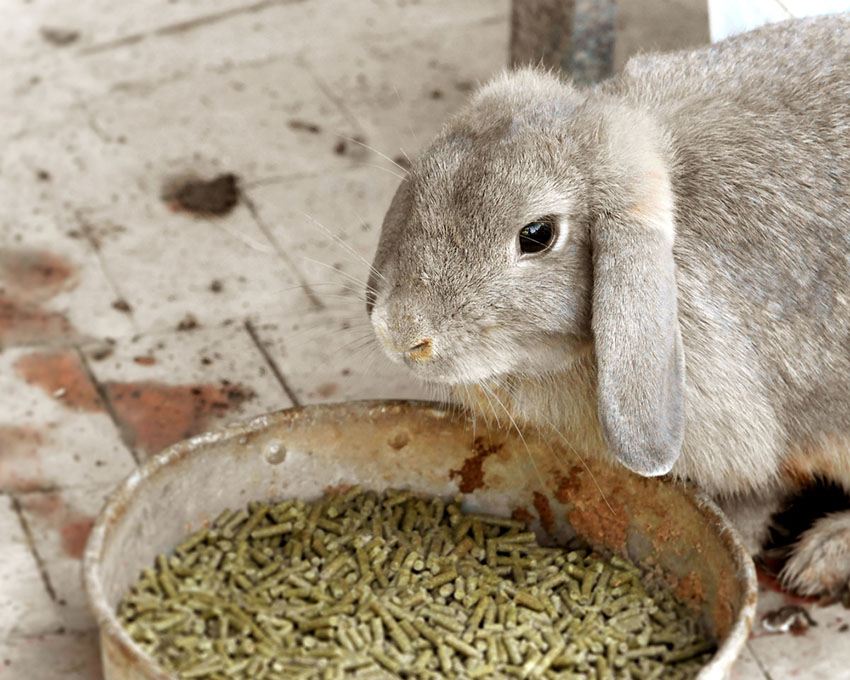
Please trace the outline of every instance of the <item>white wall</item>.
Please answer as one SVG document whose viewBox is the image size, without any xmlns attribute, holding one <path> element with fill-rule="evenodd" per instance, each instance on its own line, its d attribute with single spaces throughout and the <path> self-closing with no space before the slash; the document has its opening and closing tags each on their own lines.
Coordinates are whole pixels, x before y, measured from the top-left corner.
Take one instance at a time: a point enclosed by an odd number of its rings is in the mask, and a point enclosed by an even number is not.
<svg viewBox="0 0 850 680">
<path fill-rule="evenodd" d="M 842 11 L 850 9 L 850 1 L 846 0 L 708 0 L 711 41 L 716 41 L 728 36 L 758 27 L 763 24 L 780 21 L 794 17 L 811 16 Z"/>
</svg>

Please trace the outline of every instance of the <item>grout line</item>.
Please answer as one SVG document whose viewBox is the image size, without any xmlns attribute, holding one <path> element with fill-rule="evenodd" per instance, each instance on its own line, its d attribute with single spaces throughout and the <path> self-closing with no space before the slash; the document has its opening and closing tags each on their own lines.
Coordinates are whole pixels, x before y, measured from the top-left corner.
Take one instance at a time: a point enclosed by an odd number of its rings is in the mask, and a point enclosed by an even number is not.
<svg viewBox="0 0 850 680">
<path fill-rule="evenodd" d="M 337 109 L 346 121 L 360 132 L 363 132 L 364 128 L 360 121 L 357 118 L 349 109 L 341 98 L 337 96 L 324 80 L 313 70 L 309 62 L 303 59 L 298 59 L 297 64 L 306 71 L 313 80 L 321 92 Z"/>
<path fill-rule="evenodd" d="M 252 188 L 275 184 L 291 182 L 307 179 L 318 179 L 324 176 L 329 172 L 334 172 L 334 169 L 326 171 L 315 171 L 303 172 L 262 177 L 250 180 L 246 180 L 241 183 L 243 187 Z"/>
<path fill-rule="evenodd" d="M 253 325 L 250 320 L 245 320 L 244 326 L 255 345 L 260 352 L 269 368 L 293 404 L 293 406 L 302 406 L 294 391 L 287 382 L 283 374 L 260 339 Z"/>
<path fill-rule="evenodd" d="M 134 44 L 151 37 L 160 37 L 189 32 L 198 28 L 221 22 L 243 14 L 258 13 L 275 6 L 302 3 L 306 0 L 260 0 L 251 4 L 205 15 L 188 20 L 167 25 L 144 32 L 132 34 L 80 49 L 76 54 L 86 56 L 124 47 Z"/>
<path fill-rule="evenodd" d="M 57 594 L 47 572 L 46 564 L 37 549 L 31 529 L 24 515 L 22 507 L 19 500 L 15 495 L 10 493 L 9 497 L 14 511 L 17 516 L 25 537 L 26 542 L 35 561 L 40 576 L 44 586 L 52 602 L 58 602 Z"/>
<path fill-rule="evenodd" d="M 299 268 L 295 266 L 276 238 L 260 215 L 257 207 L 246 191 L 241 191 L 241 198 L 255 222 L 264 235 L 272 245 L 280 258 L 287 264 L 296 277 L 313 307 L 318 310 L 322 310 L 326 307 L 319 299 L 308 282 L 303 276 Z"/>
<path fill-rule="evenodd" d="M 31 641 L 40 642 L 46 637 L 54 636 L 59 637 L 73 637 L 84 638 L 98 635 L 99 629 L 95 624 L 93 628 L 77 629 L 73 628 L 69 629 L 65 626 L 60 624 L 59 626 L 39 632 L 8 635 L 2 642 L 14 642 L 18 641 L 27 642 Z"/>
<path fill-rule="evenodd" d="M 141 463 L 132 444 L 132 440 L 129 436 L 123 422 L 116 412 L 104 386 L 96 377 L 85 354 L 80 347 L 76 346 L 74 347 L 85 375 L 93 386 L 107 413 L 117 430 L 120 438 L 122 442 L 129 452 L 133 460 L 138 467 Z"/>
<path fill-rule="evenodd" d="M 317 78 L 309 63 L 298 56 L 303 50 L 303 45 L 281 52 L 259 58 L 201 67 L 201 73 L 210 73 L 225 74 L 236 70 L 273 64 L 281 61 L 294 62 L 309 72 L 312 77 Z M 116 90 L 127 91 L 137 90 L 142 91 L 147 95 L 158 87 L 185 79 L 188 74 L 180 74 L 161 78 L 143 79 L 117 82 L 110 85 L 108 91 L 95 96 L 94 103 L 106 99 Z M 156 29 L 148 33 L 132 35 L 112 41 L 103 45 L 85 48 L 78 53 L 84 56 L 90 52 L 97 52 L 109 48 L 125 47 L 140 42 L 150 35 L 169 35 L 168 26 L 163 29 Z M 398 33 L 390 31 L 373 31 L 367 29 L 350 34 L 353 41 L 378 42 L 398 39 Z M 342 103 L 335 98 L 330 88 L 317 79 L 317 84 L 323 93 L 342 113 L 348 122 L 356 127 L 359 133 L 364 131 L 354 116 L 349 114 Z M 507 13 L 498 13 L 469 22 L 467 26 L 471 29 L 478 27 L 503 23 L 507 26 Z M 448 25 L 455 26 L 449 21 L 430 24 L 425 28 L 436 31 L 442 29 Z M 294 4 L 306 0 L 277 0 L 269 5 L 282 4 Z M 12 139 L 29 134 L 31 130 L 27 129 L 13 135 Z M 84 110 L 88 111 L 92 101 L 81 105 Z"/>
<path fill-rule="evenodd" d="M 765 679 L 766 680 L 773 680 L 772 676 L 767 670 L 761 660 L 756 653 L 749 641 L 746 644 L 746 648 L 750 653 L 759 669 L 762 673 Z"/>
<path fill-rule="evenodd" d="M 96 259 L 100 270 L 109 285 L 116 300 L 122 300 L 126 302 L 126 298 L 123 294 L 119 286 L 112 276 L 110 271 L 105 262 L 101 248 L 94 235 L 94 228 L 91 222 L 84 214 L 83 210 L 75 210 L 74 217 L 79 228 L 92 253 Z M 139 334 L 139 329 L 132 308 L 126 313 L 129 318 L 134 333 Z M 91 118 L 88 123 L 92 124 L 93 120 Z M 96 134 L 100 134 L 92 127 Z"/>
</svg>

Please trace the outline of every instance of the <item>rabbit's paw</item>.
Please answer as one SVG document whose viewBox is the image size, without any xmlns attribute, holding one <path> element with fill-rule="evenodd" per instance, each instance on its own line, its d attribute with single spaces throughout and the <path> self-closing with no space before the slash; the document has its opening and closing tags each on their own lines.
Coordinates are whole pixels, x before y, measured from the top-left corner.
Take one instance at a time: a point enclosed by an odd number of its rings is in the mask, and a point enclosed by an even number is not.
<svg viewBox="0 0 850 680">
<path fill-rule="evenodd" d="M 792 590 L 802 595 L 820 596 L 828 600 L 843 599 L 850 588 L 850 510 L 828 515 L 820 519 L 808 530 L 803 534 L 793 550 L 791 557 L 783 568 L 780 577 L 783 583 Z"/>
</svg>

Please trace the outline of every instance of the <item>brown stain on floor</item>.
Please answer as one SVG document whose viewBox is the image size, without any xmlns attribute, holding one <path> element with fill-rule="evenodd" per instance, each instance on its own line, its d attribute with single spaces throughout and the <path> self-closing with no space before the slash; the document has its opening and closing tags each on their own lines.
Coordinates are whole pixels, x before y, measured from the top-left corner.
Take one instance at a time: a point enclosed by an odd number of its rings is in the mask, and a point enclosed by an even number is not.
<svg viewBox="0 0 850 680">
<path fill-rule="evenodd" d="M 12 297 L 22 303 L 39 303 L 47 300 L 74 284 L 74 270 L 71 264 L 64 258 L 48 251 L 31 249 L 0 249 L 0 277 L 3 287 L 3 293 Z"/>
<path fill-rule="evenodd" d="M 86 543 L 95 519 L 92 515 L 80 512 L 67 503 L 60 492 L 46 492 L 38 494 L 29 494 L 20 498 L 20 502 L 23 509 L 37 518 L 56 533 L 63 553 L 73 559 L 81 559 L 84 552 Z"/>
<path fill-rule="evenodd" d="M 324 399 L 329 398 L 333 396 L 338 392 L 339 388 L 336 383 L 322 383 L 317 387 L 315 391 L 316 395 Z"/>
<path fill-rule="evenodd" d="M 461 493 L 470 493 L 485 486 L 483 466 L 485 461 L 489 456 L 499 452 L 503 448 L 503 443 L 485 444 L 483 438 L 477 437 L 473 443 L 473 455 L 465 460 L 459 469 L 450 470 L 449 479 L 459 478 L 458 485 Z"/>
<path fill-rule="evenodd" d="M 102 412 L 104 408 L 96 389 L 86 373 L 75 351 L 63 350 L 65 351 L 32 353 L 20 357 L 14 365 L 17 374 L 28 384 L 37 386 L 70 408 L 81 411 Z"/>
<path fill-rule="evenodd" d="M 32 426 L 0 425 L 0 491 L 31 491 L 43 487 L 45 483 L 43 465 L 39 450 L 44 442 L 43 436 L 39 430 Z"/>
<path fill-rule="evenodd" d="M 253 391 L 243 386 L 224 383 L 220 384 L 174 385 L 152 381 L 127 383 L 115 382 L 105 384 L 105 391 L 115 414 L 123 426 L 132 446 L 148 455 L 154 453 L 171 444 L 209 429 L 215 419 L 223 417 L 229 410 L 236 408 L 254 397 Z"/>
<path fill-rule="evenodd" d="M 107 382 L 102 386 L 114 416 L 128 444 L 148 455 L 185 438 L 204 432 L 212 426 L 215 419 L 238 407 L 255 396 L 251 388 L 223 381 L 219 384 L 197 384 L 175 385 L 154 381 L 137 382 Z M 15 363 L 16 374 L 29 384 L 37 386 L 70 409 L 88 412 L 107 412 L 103 402 L 75 352 L 66 350 L 54 352 L 37 352 L 22 356 Z"/>
<path fill-rule="evenodd" d="M 76 337 L 77 333 L 64 314 L 46 309 L 42 305 L 63 291 L 74 287 L 77 283 L 74 269 L 68 260 L 59 255 L 44 250 L 0 248 L 0 345 L 21 345 Z"/>
</svg>

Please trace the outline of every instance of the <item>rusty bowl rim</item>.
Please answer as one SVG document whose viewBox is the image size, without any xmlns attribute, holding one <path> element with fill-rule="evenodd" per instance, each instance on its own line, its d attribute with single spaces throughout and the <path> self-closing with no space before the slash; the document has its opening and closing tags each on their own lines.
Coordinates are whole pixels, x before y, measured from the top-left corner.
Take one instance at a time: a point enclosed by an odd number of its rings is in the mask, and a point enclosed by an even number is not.
<svg viewBox="0 0 850 680">
<path fill-rule="evenodd" d="M 379 400 L 370 399 L 302 405 L 267 413 L 174 443 L 151 457 L 125 478 L 107 497 L 92 527 L 83 556 L 83 583 L 89 608 L 97 623 L 102 643 L 104 635 L 114 642 L 129 662 L 137 664 L 149 677 L 158 680 L 172 680 L 175 676 L 164 670 L 132 640 L 107 602 L 99 576 L 103 547 L 111 524 L 118 520 L 132 502 L 135 490 L 171 462 L 214 443 L 242 437 L 261 431 L 270 425 L 327 412 L 336 412 L 367 415 L 372 410 L 399 406 L 408 410 L 427 410 L 445 417 L 453 415 L 451 406 L 440 402 L 401 399 Z M 757 601 L 757 580 L 754 564 L 738 533 L 715 502 L 704 492 L 694 487 L 680 486 L 680 491 L 690 499 L 718 532 L 721 540 L 732 556 L 736 571 L 735 578 L 742 586 L 742 605 L 735 617 L 727 635 L 708 664 L 701 669 L 697 679 L 707 676 L 710 670 L 730 669 L 742 650 L 754 623 Z"/>
</svg>

